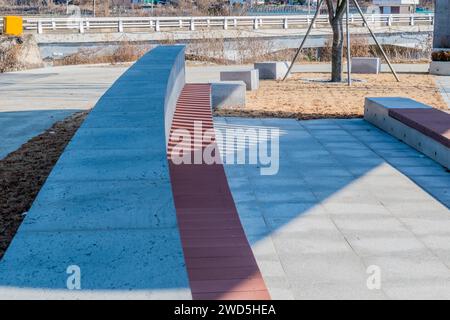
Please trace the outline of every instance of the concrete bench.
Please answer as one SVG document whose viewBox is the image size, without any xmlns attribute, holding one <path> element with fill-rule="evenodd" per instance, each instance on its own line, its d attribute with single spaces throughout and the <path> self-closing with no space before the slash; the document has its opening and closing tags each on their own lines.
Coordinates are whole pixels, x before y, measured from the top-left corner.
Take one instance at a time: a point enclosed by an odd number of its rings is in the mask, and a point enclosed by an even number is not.
<svg viewBox="0 0 450 320">
<path fill-rule="evenodd" d="M 241 108 L 245 107 L 246 95 L 246 84 L 242 81 L 229 81 L 225 82 L 211 83 L 212 107 L 213 109 L 232 108 Z"/>
<path fill-rule="evenodd" d="M 366 74 L 378 74 L 381 70 L 381 65 L 380 60 L 379 58 L 365 57 L 353 57 L 351 60 L 351 72 L 353 73 Z"/>
<path fill-rule="evenodd" d="M 113 299 L 119 297 L 126 299 L 160 298 L 175 299 L 192 299 L 179 232 L 167 159 L 166 135 L 170 130 L 177 102 L 185 83 L 185 63 L 184 46 L 159 46 L 145 55 L 130 67 L 103 95 L 63 152 L 27 214 L 14 239 L 0 263 L 0 298 L 33 299 Z M 66 269 L 73 264 L 81 267 L 82 290 L 68 290 Z"/>
<path fill-rule="evenodd" d="M 444 112 L 408 98 L 389 97 L 383 98 L 366 98 L 365 107 L 364 118 L 368 121 L 406 143 L 412 147 L 433 159 L 447 168 L 450 168 L 450 115 Z"/>
<path fill-rule="evenodd" d="M 259 71 L 254 69 L 253 70 L 243 71 L 224 71 L 220 73 L 220 81 L 242 81 L 246 84 L 246 88 L 248 91 L 257 90 L 259 87 Z"/>
<path fill-rule="evenodd" d="M 287 62 L 278 62 L 274 61 L 276 62 L 267 62 L 255 63 L 254 66 L 255 69 L 259 70 L 259 78 L 262 79 L 279 80 L 283 79 L 287 72 L 289 67 L 289 63 Z"/>
</svg>

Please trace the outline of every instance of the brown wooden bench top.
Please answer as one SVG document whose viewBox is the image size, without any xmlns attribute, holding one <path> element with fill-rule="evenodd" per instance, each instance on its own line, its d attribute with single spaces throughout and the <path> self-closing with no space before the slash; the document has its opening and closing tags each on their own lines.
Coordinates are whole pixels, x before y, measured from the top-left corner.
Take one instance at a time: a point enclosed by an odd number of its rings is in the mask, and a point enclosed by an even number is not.
<svg viewBox="0 0 450 320">
<path fill-rule="evenodd" d="M 450 148 L 450 114 L 437 109 L 421 109 L 413 108 L 411 109 L 406 108 L 402 109 L 390 109 L 389 114 L 391 117 L 401 122 L 410 127 L 415 129 L 449 148 Z"/>
</svg>

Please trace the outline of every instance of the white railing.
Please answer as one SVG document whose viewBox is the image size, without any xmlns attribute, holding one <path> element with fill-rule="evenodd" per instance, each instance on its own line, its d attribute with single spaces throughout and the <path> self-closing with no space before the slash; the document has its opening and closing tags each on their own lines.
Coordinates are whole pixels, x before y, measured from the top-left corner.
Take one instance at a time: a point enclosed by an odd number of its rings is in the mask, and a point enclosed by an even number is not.
<svg viewBox="0 0 450 320">
<path fill-rule="evenodd" d="M 151 31 L 155 32 L 177 30 L 193 31 L 198 30 L 259 29 L 273 29 L 306 28 L 312 20 L 312 15 L 289 15 L 285 16 L 264 16 L 192 17 L 118 17 L 46 18 L 36 18 L 28 17 L 24 18 L 24 30 L 38 33 L 74 31 L 81 33 L 90 32 L 146 32 Z M 389 26 L 404 25 L 432 25 L 434 21 L 434 14 L 367 14 L 366 18 L 369 24 Z M 314 28 L 329 27 L 327 15 L 320 15 L 317 19 Z M 363 26 L 363 20 L 358 14 L 351 14 L 350 19 L 352 25 Z"/>
</svg>

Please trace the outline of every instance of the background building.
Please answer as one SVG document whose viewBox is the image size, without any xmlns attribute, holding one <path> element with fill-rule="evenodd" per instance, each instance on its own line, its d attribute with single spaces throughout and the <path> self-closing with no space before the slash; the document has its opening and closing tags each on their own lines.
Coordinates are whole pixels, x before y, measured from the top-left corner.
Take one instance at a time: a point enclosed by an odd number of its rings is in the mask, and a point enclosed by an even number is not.
<svg viewBox="0 0 450 320">
<path fill-rule="evenodd" d="M 380 13 L 385 14 L 396 14 L 401 13 L 403 14 L 414 13 L 417 5 L 419 4 L 419 0 L 373 0 L 373 4 L 379 6 L 380 8 Z"/>
<path fill-rule="evenodd" d="M 435 7 L 435 15 L 434 36 L 434 48 L 450 48 L 450 0 L 436 0 Z"/>
</svg>

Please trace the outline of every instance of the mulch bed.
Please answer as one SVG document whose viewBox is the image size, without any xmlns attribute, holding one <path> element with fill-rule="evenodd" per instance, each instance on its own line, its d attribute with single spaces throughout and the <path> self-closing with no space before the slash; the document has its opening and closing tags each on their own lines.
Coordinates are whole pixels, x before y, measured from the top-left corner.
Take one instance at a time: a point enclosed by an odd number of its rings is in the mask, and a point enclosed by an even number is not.
<svg viewBox="0 0 450 320">
<path fill-rule="evenodd" d="M 49 129 L 40 135 L 33 138 L 16 150 L 0 161 L 0 259 L 2 258 L 11 241 L 42 186 L 68 143 L 71 139 L 89 112 L 83 111 L 75 114 L 63 120 L 56 123 Z"/>
</svg>

